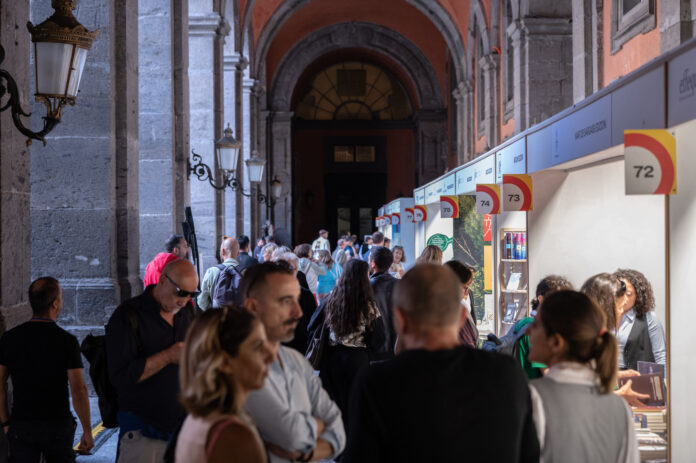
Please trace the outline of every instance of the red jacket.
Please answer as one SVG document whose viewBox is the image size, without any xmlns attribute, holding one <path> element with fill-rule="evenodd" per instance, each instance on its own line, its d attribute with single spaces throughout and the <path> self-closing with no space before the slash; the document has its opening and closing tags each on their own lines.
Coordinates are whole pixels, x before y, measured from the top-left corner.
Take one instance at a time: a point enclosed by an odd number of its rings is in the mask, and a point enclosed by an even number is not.
<svg viewBox="0 0 696 463">
<path fill-rule="evenodd" d="M 145 287 L 149 286 L 149 285 L 158 283 L 161 274 L 165 266 L 170 262 L 179 258 L 171 253 L 158 253 L 155 257 L 147 266 L 143 282 Z"/>
</svg>

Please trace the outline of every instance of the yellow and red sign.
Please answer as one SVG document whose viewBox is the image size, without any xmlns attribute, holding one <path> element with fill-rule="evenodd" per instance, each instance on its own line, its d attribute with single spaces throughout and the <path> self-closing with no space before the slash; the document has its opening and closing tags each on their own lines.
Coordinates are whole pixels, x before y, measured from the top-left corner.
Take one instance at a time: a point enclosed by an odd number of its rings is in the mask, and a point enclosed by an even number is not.
<svg viewBox="0 0 696 463">
<path fill-rule="evenodd" d="M 414 221 L 414 209 L 412 208 L 405 208 L 405 214 L 404 221 L 407 223 L 413 223 Z"/>
<path fill-rule="evenodd" d="M 391 225 L 391 214 L 386 214 L 384 217 L 384 225 L 387 226 Z"/>
<path fill-rule="evenodd" d="M 458 196 L 448 196 L 440 196 L 441 214 L 441 218 L 459 218 L 459 211 Z"/>
<path fill-rule="evenodd" d="M 500 187 L 496 184 L 476 184 L 476 209 L 478 214 L 500 214 Z"/>
<path fill-rule="evenodd" d="M 533 207 L 533 190 L 532 179 L 529 175 L 521 174 L 503 174 L 503 188 L 502 207 L 503 211 L 531 211 Z"/>
<path fill-rule="evenodd" d="M 423 222 L 427 220 L 427 210 L 426 206 L 421 205 L 418 205 L 414 206 L 414 222 Z"/>
<path fill-rule="evenodd" d="M 673 134 L 666 130 L 655 129 L 653 130 L 624 130 L 625 160 L 625 186 L 627 195 L 638 194 L 677 194 L 676 149 L 676 140 Z"/>
<path fill-rule="evenodd" d="M 394 225 L 399 225 L 400 223 L 400 213 L 394 213 L 392 214 L 391 215 L 391 224 Z"/>
</svg>

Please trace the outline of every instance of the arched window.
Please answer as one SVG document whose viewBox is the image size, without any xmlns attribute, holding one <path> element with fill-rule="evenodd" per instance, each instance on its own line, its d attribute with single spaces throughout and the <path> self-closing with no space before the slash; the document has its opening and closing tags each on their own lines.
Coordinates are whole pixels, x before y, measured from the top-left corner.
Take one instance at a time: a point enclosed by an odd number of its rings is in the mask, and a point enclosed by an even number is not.
<svg viewBox="0 0 696 463">
<path fill-rule="evenodd" d="M 310 81 L 306 88 L 302 89 L 295 112 L 297 118 L 308 120 L 403 120 L 411 117 L 412 109 L 408 96 L 399 81 L 389 71 L 369 63 L 348 61 L 335 64 L 320 71 Z"/>
</svg>

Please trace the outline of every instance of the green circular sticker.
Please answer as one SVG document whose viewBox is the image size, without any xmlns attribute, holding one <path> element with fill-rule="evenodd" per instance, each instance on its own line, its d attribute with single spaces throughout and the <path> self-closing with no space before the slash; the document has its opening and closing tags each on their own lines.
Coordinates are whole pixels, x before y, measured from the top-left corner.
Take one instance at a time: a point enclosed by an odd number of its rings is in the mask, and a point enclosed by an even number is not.
<svg viewBox="0 0 696 463">
<path fill-rule="evenodd" d="M 434 245 L 440 248 L 444 252 L 449 245 L 453 243 L 453 238 L 449 238 L 445 235 L 437 233 L 431 236 L 427 241 L 427 245 Z"/>
</svg>

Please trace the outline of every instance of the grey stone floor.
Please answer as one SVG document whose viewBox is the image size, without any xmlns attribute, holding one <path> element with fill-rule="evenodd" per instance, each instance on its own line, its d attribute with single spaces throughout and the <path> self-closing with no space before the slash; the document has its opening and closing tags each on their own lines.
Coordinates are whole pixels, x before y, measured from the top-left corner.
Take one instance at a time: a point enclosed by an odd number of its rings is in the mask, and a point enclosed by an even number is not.
<svg viewBox="0 0 696 463">
<path fill-rule="evenodd" d="M 118 439 L 118 429 L 106 429 L 99 434 L 95 440 L 95 446 L 91 455 L 78 455 L 77 462 L 92 463 L 114 463 L 115 461 Z M 90 397 L 91 420 L 93 428 L 97 426 L 101 421 L 97 401 L 97 396 Z M 81 436 L 81 428 L 78 423 L 75 440 L 76 445 Z"/>
</svg>

